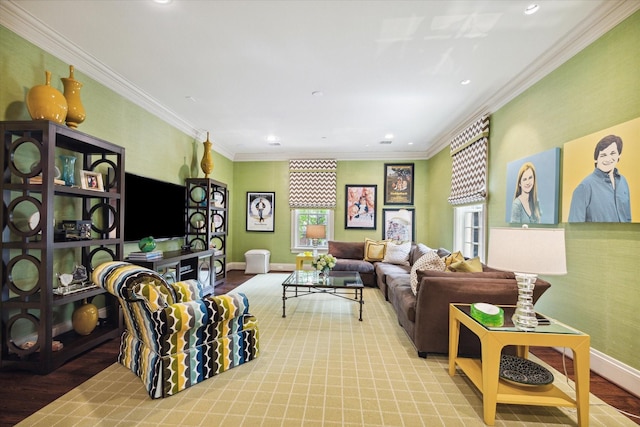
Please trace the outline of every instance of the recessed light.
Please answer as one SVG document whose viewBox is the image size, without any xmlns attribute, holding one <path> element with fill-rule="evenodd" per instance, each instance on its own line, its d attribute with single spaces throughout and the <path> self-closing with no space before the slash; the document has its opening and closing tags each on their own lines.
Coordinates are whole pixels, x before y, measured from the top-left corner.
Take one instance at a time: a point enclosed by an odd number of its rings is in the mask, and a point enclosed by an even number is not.
<svg viewBox="0 0 640 427">
<path fill-rule="evenodd" d="M 467 79 L 463 80 L 459 83 L 462 85 L 467 85 L 471 83 L 471 80 Z"/>
<path fill-rule="evenodd" d="M 312 94 L 313 96 L 317 97 L 321 97 L 325 94 L 321 91 L 313 91 Z"/>
<path fill-rule="evenodd" d="M 413 145 L 414 143 L 413 142 L 409 142 L 408 145 Z"/>
<path fill-rule="evenodd" d="M 158 4 L 162 4 L 163 5 L 168 4 L 172 2 L 172 0 L 154 0 L 152 1 Z"/>
<path fill-rule="evenodd" d="M 540 8 L 538 4 L 529 4 L 531 5 L 527 6 L 524 12 L 527 15 L 531 15 L 537 12 L 539 9 Z"/>
<path fill-rule="evenodd" d="M 269 135 L 265 138 L 267 142 L 276 142 L 278 139 L 278 137 L 274 135 Z"/>
<path fill-rule="evenodd" d="M 390 140 L 394 138 L 394 135 L 390 133 L 389 133 L 385 135 L 385 139 L 386 139 Z"/>
</svg>

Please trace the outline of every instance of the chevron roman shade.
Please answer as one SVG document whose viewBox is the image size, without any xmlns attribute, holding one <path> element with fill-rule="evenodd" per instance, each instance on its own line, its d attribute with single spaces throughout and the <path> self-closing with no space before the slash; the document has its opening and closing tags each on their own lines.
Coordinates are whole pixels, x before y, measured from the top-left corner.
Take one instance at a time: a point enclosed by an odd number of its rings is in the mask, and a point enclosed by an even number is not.
<svg viewBox="0 0 640 427">
<path fill-rule="evenodd" d="M 337 160 L 325 159 L 314 160 L 289 160 L 289 167 L 290 184 L 289 199 L 289 204 L 291 208 L 326 208 L 333 209 L 336 205 L 336 194 L 337 180 L 336 176 L 337 164 Z"/>
<path fill-rule="evenodd" d="M 452 167 L 451 192 L 448 200 L 451 205 L 458 205 L 481 202 L 486 199 L 487 190 L 489 118 L 485 116 L 471 125 L 451 141 L 450 152 L 453 159 Z"/>
</svg>

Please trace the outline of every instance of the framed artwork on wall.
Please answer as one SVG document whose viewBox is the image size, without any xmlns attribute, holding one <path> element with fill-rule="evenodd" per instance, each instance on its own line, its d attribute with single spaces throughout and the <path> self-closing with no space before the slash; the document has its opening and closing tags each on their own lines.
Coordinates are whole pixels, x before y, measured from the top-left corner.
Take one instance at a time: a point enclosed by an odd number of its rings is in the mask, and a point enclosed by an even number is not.
<svg viewBox="0 0 640 427">
<path fill-rule="evenodd" d="M 385 164 L 384 199 L 384 205 L 413 205 L 414 177 L 414 163 L 408 164 Z"/>
<path fill-rule="evenodd" d="M 376 197 L 377 185 L 345 185 L 345 196 L 346 200 L 345 207 L 345 229 L 376 229 Z"/>
<path fill-rule="evenodd" d="M 636 223 L 640 222 L 640 187 L 634 184 L 640 182 L 640 168 L 636 167 L 640 156 L 640 146 L 637 142 L 640 134 L 640 118 L 636 118 L 598 131 L 565 143 L 563 149 L 562 214 L 562 222 L 631 222 Z"/>
<path fill-rule="evenodd" d="M 403 209 L 383 209 L 383 240 L 399 241 L 402 242 L 413 241 L 414 236 L 415 210 L 402 208 Z"/>
<path fill-rule="evenodd" d="M 519 224 L 533 223 L 546 224 L 558 224 L 558 216 L 559 184 L 560 160 L 560 148 L 554 148 L 511 162 L 507 164 L 505 222 Z"/>
<path fill-rule="evenodd" d="M 247 192 L 247 196 L 246 227 L 246 231 L 274 232 L 275 202 L 275 192 Z"/>
</svg>

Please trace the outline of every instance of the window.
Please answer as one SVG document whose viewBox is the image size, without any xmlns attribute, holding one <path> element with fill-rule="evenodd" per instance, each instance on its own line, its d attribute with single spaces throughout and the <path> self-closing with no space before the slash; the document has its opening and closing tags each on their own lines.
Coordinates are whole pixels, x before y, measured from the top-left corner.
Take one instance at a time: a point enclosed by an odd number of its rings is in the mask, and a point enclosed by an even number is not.
<svg viewBox="0 0 640 427">
<path fill-rule="evenodd" d="M 291 234 L 292 238 L 291 246 L 292 252 L 300 252 L 314 249 L 312 240 L 306 237 L 306 225 L 312 224 L 326 225 L 326 239 L 318 239 L 318 248 L 320 251 L 328 249 L 328 241 L 333 238 L 333 210 L 329 209 L 291 209 L 292 221 L 292 230 Z"/>
<path fill-rule="evenodd" d="M 482 262 L 485 262 L 484 256 L 485 252 L 485 232 L 486 228 L 485 217 L 485 204 L 476 204 L 457 207 L 454 210 L 454 251 L 460 251 L 465 257 L 472 258 L 478 256 Z"/>
</svg>

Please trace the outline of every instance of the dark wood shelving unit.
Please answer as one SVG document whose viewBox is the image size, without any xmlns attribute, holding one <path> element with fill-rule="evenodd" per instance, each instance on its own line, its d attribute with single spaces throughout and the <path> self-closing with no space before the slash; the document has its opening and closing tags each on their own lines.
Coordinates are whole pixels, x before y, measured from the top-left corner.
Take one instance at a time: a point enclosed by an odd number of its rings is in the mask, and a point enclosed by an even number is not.
<svg viewBox="0 0 640 427">
<path fill-rule="evenodd" d="M 102 262 L 122 259 L 124 243 L 122 232 L 124 217 L 124 148 L 57 123 L 37 120 L 0 122 L 4 145 L 0 153 L 3 166 L 3 177 L 0 183 L 5 207 L 0 214 L 2 233 L 3 280 L 0 304 L 1 317 L 0 367 L 9 366 L 41 373 L 50 372 L 77 355 L 121 334 L 122 328 L 122 316 L 117 300 L 100 288 L 93 288 L 66 295 L 57 295 L 52 292 L 57 285 L 57 269 L 68 269 L 71 257 L 75 264 L 84 266 L 90 276 L 94 268 Z M 105 298 L 98 326 L 88 335 L 82 336 L 73 331 L 55 332 L 56 327 L 61 323 L 57 311 L 63 310 L 65 305 L 91 300 L 101 295 Z M 80 169 L 103 174 L 105 191 L 97 191 L 54 183 L 57 157 L 64 154 L 76 156 L 76 183 L 80 182 Z M 60 240 L 56 237 L 55 222 L 63 220 L 92 220 L 91 239 L 81 240 Z M 55 352 L 52 348 L 54 341 L 62 343 L 63 347 Z M 42 175 L 42 183 L 30 183 L 31 178 Z M 31 348 L 24 348 L 24 340 L 35 342 Z M 33 225 L 34 212 L 38 214 L 37 223 Z"/>
<path fill-rule="evenodd" d="M 210 178 L 187 178 L 186 183 L 186 195 L 185 200 L 186 217 L 185 242 L 193 251 L 204 250 L 212 250 L 213 254 L 210 260 L 209 269 L 215 273 L 215 286 L 224 284 L 226 277 L 226 252 L 229 212 L 229 195 L 226 184 L 220 182 Z M 199 270 L 207 267 L 202 263 Z"/>
</svg>

